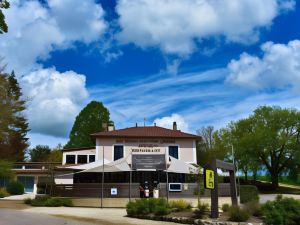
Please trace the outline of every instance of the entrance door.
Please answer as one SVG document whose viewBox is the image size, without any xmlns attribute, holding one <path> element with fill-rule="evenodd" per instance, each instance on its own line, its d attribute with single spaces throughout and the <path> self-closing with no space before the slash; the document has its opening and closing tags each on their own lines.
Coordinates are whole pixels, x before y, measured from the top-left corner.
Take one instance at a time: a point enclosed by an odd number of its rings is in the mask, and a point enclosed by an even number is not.
<svg viewBox="0 0 300 225">
<path fill-rule="evenodd" d="M 23 183 L 24 187 L 26 193 L 31 193 L 33 192 L 34 184 L 34 177 L 32 176 L 18 176 L 17 179 L 19 181 L 22 183 Z"/>
</svg>

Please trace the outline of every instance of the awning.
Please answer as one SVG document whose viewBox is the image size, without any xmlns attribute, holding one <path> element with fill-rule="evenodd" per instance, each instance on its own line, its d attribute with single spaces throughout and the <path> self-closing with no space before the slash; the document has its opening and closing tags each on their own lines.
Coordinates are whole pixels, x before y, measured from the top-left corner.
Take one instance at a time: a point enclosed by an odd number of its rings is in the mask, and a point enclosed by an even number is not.
<svg viewBox="0 0 300 225">
<path fill-rule="evenodd" d="M 114 161 L 104 165 L 104 172 L 116 172 L 129 171 L 131 170 L 126 159 L 127 158 L 121 158 L 121 159 Z M 102 163 L 101 165 L 88 169 L 81 172 L 103 172 L 103 168 Z"/>
<path fill-rule="evenodd" d="M 167 170 L 167 172 L 177 173 L 192 174 L 198 174 L 200 172 L 198 167 L 194 166 L 193 165 L 177 159 L 173 157 L 169 156 L 170 160 L 170 165 Z"/>
<path fill-rule="evenodd" d="M 91 163 L 79 165 L 77 166 L 73 166 L 65 167 L 65 168 L 77 170 L 87 170 L 95 168 L 101 166 L 101 168 L 103 164 L 103 160 L 98 160 L 96 161 Z M 104 163 L 105 165 L 110 163 L 112 162 L 106 159 L 104 159 Z"/>
</svg>

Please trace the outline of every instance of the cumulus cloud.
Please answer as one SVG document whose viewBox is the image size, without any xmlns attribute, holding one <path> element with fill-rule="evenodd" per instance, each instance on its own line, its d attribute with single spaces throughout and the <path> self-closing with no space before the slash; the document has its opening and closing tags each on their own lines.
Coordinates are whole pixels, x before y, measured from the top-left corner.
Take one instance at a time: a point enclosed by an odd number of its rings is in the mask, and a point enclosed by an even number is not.
<svg viewBox="0 0 300 225">
<path fill-rule="evenodd" d="M 261 57 L 244 53 L 240 57 L 238 60 L 233 60 L 227 65 L 230 73 L 226 81 L 246 88 L 258 90 L 269 88 L 277 88 L 281 89 L 286 88 L 292 88 L 297 91 L 300 91 L 300 40 L 289 41 L 289 44 L 276 44 L 272 42 L 267 42 L 261 46 L 262 53 Z"/>
<path fill-rule="evenodd" d="M 278 16 L 281 12 L 292 10 L 295 6 L 295 0 L 234 0 L 230 1 L 214 0 L 189 0 L 185 1 L 179 0 L 120 0 L 117 5 L 116 10 L 120 17 L 119 22 L 121 29 L 122 29 L 118 36 L 119 40 L 124 43 L 133 43 L 143 48 L 158 46 L 164 53 L 186 55 L 192 53 L 195 49 L 195 41 L 201 42 L 201 40 L 216 37 L 224 37 L 228 41 L 247 43 L 251 43 L 257 41 L 259 37 L 259 29 L 270 26 L 274 18 Z"/>
<path fill-rule="evenodd" d="M 160 118 L 155 119 L 154 122 L 158 126 L 164 127 L 170 129 L 172 129 L 173 125 L 173 122 L 176 122 L 177 124 L 177 129 L 181 130 L 182 131 L 188 131 L 188 125 L 184 118 L 181 115 L 177 114 L 173 114 L 170 116 L 168 116 Z"/>
<path fill-rule="evenodd" d="M 42 67 L 35 62 L 46 59 L 51 51 L 68 47 L 77 41 L 79 41 L 87 44 L 100 39 L 106 28 L 106 24 L 104 20 L 104 12 L 101 5 L 97 4 L 92 0 L 80 1 L 64 0 L 66 1 L 52 0 L 46 1 L 47 7 L 38 0 L 28 1 L 15 0 L 11 2 L 11 7 L 4 11 L 7 22 L 9 25 L 9 33 L 1 35 L 0 48 L 1 55 L 5 57 L 5 60 L 8 64 L 8 69 L 13 69 L 18 73 L 26 73 L 33 69 Z"/>
<path fill-rule="evenodd" d="M 88 99 L 88 93 L 85 87 L 85 76 L 76 73 L 72 71 L 68 71 L 63 73 L 60 73 L 53 68 L 48 69 L 43 69 L 32 72 L 22 78 L 21 82 L 24 94 L 29 97 L 27 114 L 29 121 L 31 131 L 35 133 L 41 133 L 56 136 L 66 137 L 74 121 L 75 116 L 76 116 L 83 104 Z"/>
</svg>

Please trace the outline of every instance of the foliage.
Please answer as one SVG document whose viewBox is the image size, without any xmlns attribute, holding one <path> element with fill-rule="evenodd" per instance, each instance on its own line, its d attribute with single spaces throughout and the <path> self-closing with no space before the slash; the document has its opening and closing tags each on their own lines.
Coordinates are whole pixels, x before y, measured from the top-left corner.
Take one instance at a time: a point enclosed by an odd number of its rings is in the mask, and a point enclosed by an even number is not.
<svg viewBox="0 0 300 225">
<path fill-rule="evenodd" d="M 29 151 L 30 159 L 31 162 L 47 162 L 49 158 L 51 151 L 50 147 L 46 145 L 37 145 L 37 146 Z"/>
<path fill-rule="evenodd" d="M 32 199 L 30 198 L 26 198 L 23 200 L 24 204 L 26 204 L 31 205 Z"/>
<path fill-rule="evenodd" d="M 10 179 L 14 177 L 15 175 L 12 169 L 12 164 L 9 162 L 0 160 L 0 178 L 6 178 Z"/>
<path fill-rule="evenodd" d="M 258 201 L 259 199 L 259 195 L 257 187 L 252 185 L 241 185 L 240 188 L 240 202 L 242 203 L 246 203 L 252 201 Z"/>
<path fill-rule="evenodd" d="M 201 201 L 198 205 L 197 209 L 195 210 L 194 211 L 194 217 L 199 219 L 203 219 L 203 218 L 207 217 L 209 209 L 209 205 L 206 203 L 201 203 Z"/>
<path fill-rule="evenodd" d="M 230 207 L 229 212 L 229 220 L 235 222 L 243 222 L 247 221 L 250 217 L 249 213 L 245 210 L 238 207 Z"/>
<path fill-rule="evenodd" d="M 73 205 L 73 203 L 71 199 L 63 198 L 58 198 L 42 197 L 38 197 L 34 199 L 25 199 L 24 202 L 25 204 L 29 204 L 32 206 L 39 206 L 56 207 L 64 206 L 67 207 L 72 207 Z"/>
<path fill-rule="evenodd" d="M 59 143 L 59 145 L 53 149 L 52 150 L 49 156 L 48 161 L 49 162 L 62 162 L 62 155 L 63 157 L 62 151 L 62 147 Z"/>
<path fill-rule="evenodd" d="M 182 199 L 178 200 L 176 200 L 170 201 L 169 206 L 169 207 L 176 210 L 177 211 L 181 211 L 190 210 L 192 207 L 192 205 L 188 202 Z"/>
<path fill-rule="evenodd" d="M 263 214 L 261 206 L 257 201 L 251 201 L 249 202 L 248 202 L 244 205 L 244 209 L 251 215 L 258 217 L 261 217 Z"/>
<path fill-rule="evenodd" d="M 136 199 L 135 201 L 131 201 L 126 205 L 126 209 L 127 213 L 129 216 L 146 215 L 152 213 L 154 213 L 156 215 L 166 215 L 170 213 L 170 210 L 167 203 L 166 199 L 162 198 L 154 199 L 156 198 L 150 198 L 148 199 L 145 198 L 141 199 Z"/>
<path fill-rule="evenodd" d="M 197 155 L 197 162 L 200 166 L 204 167 L 214 158 L 223 159 L 225 158 L 227 153 L 221 148 L 216 145 L 216 141 L 218 133 L 214 131 L 214 127 L 210 126 L 206 127 L 203 127 L 199 130 L 197 132 L 198 135 L 202 137 L 200 141 L 199 140 L 196 147 Z"/>
<path fill-rule="evenodd" d="M 9 196 L 9 194 L 5 188 L 0 188 L 0 198 L 3 198 Z"/>
<path fill-rule="evenodd" d="M 9 194 L 14 195 L 20 195 L 24 193 L 24 186 L 21 182 L 17 181 L 12 181 L 7 185 L 6 189 Z"/>
<path fill-rule="evenodd" d="M 264 222 L 269 225 L 295 225 L 299 224 L 300 218 L 300 201 L 292 198 L 282 197 L 282 195 L 278 195 L 274 201 L 269 201 L 262 206 L 262 209 L 264 217 Z"/>
<path fill-rule="evenodd" d="M 8 27 L 5 21 L 5 17 L 1 9 L 1 8 L 6 9 L 8 9 L 10 5 L 8 1 L 6 0 L 0 0 L 0 34 L 7 33 L 8 31 Z"/>
<path fill-rule="evenodd" d="M 222 211 L 224 212 L 228 212 L 230 208 L 230 205 L 226 203 L 222 205 Z"/>
<path fill-rule="evenodd" d="M 254 174 L 262 167 L 266 168 L 271 177 L 272 184 L 274 188 L 278 187 L 278 175 L 287 169 L 290 169 L 289 166 L 296 162 L 299 164 L 300 140 L 300 112 L 294 109 L 283 109 L 279 107 L 275 107 L 263 106 L 256 109 L 252 115 L 245 119 L 230 123 L 227 127 L 219 131 L 218 139 L 215 138 L 216 145 L 227 152 L 231 152 L 231 146 L 233 146 L 235 153 L 235 157 L 238 162 L 240 168 L 246 173 L 251 170 Z"/>
<path fill-rule="evenodd" d="M 24 157 L 25 151 L 28 146 L 26 135 L 28 131 L 28 125 L 27 120 L 23 114 L 24 110 L 26 109 L 25 104 L 26 103 L 22 98 L 22 94 L 21 89 L 15 77 L 14 72 L 10 74 L 4 73 L 4 68 L 0 68 L 0 158 L 4 160 L 11 161 L 23 161 Z"/>
<path fill-rule="evenodd" d="M 73 148 L 86 147 L 95 146 L 94 142 L 90 136 L 90 134 L 102 131 L 104 130 L 102 126 L 103 123 L 110 124 L 110 114 L 107 108 L 104 107 L 102 103 L 95 101 L 91 101 L 79 114 L 76 118 L 75 122 L 73 126 L 70 134 L 68 143 L 63 148 Z"/>
</svg>

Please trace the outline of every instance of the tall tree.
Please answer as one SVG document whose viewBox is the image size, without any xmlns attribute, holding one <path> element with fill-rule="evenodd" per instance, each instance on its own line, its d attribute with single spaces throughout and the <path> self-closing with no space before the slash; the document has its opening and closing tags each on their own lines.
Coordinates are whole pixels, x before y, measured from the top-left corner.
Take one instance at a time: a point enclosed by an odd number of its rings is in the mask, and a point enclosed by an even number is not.
<svg viewBox="0 0 300 225">
<path fill-rule="evenodd" d="M 8 27 L 5 21 L 5 17 L 1 9 L 8 9 L 10 5 L 8 1 L 6 0 L 0 0 L 0 34 L 8 32 Z"/>
<path fill-rule="evenodd" d="M 28 146 L 26 135 L 28 131 L 28 124 L 23 112 L 26 109 L 25 104 L 26 103 L 22 98 L 22 92 L 14 73 L 10 74 L 4 73 L 3 70 L 0 70 L 0 155 L 1 159 L 9 160 L 14 161 L 20 161 L 24 160 L 24 155 L 25 151 Z"/>
<path fill-rule="evenodd" d="M 51 150 L 49 146 L 45 145 L 37 145 L 37 146 L 29 151 L 30 159 L 31 162 L 45 162 L 49 161 L 50 153 L 51 155 Z"/>
<path fill-rule="evenodd" d="M 264 166 L 271 176 L 271 181 L 274 188 L 278 187 L 278 176 L 294 162 L 296 161 L 300 150 L 300 112 L 294 109 L 283 109 L 279 107 L 272 107 L 264 106 L 256 109 L 252 115 L 248 118 L 231 123 L 231 125 L 226 128 L 226 132 L 230 138 L 225 138 L 221 136 L 220 140 L 227 145 L 233 145 L 241 160 L 244 160 L 244 166 L 253 167 L 260 165 Z"/>
<path fill-rule="evenodd" d="M 75 122 L 73 126 L 70 134 L 68 143 L 63 148 L 71 148 L 86 147 L 95 146 L 95 143 L 90 136 L 90 134 L 97 132 L 103 131 L 102 123 L 110 123 L 110 114 L 107 108 L 105 108 L 101 102 L 91 101 L 79 114 L 76 118 Z"/>
</svg>

